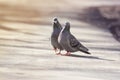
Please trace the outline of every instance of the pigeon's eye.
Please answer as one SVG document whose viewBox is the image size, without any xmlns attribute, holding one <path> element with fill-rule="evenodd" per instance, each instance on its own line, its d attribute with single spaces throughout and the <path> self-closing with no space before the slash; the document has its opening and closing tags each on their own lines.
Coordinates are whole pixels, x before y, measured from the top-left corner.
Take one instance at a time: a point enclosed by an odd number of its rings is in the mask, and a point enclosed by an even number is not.
<svg viewBox="0 0 120 80">
<path fill-rule="evenodd" d="M 57 21 L 57 18 L 55 18 L 54 21 Z"/>
</svg>

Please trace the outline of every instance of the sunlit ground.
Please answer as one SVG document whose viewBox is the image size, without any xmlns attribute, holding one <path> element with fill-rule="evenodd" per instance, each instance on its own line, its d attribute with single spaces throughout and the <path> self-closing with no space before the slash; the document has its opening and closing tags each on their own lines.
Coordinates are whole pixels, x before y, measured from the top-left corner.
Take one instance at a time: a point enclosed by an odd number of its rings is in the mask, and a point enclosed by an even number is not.
<svg viewBox="0 0 120 80">
<path fill-rule="evenodd" d="M 55 0 L 20 0 L 22 1 L 14 0 L 0 0 L 0 55 L 0 76 L 1 80 L 56 80 L 63 80 L 67 79 L 72 80 L 107 80 L 119 80 L 120 76 L 119 77 L 120 71 L 120 43 L 114 39 L 112 35 L 109 31 L 105 29 L 105 30 L 96 26 L 79 20 L 79 15 L 77 15 L 77 12 L 79 12 L 79 9 L 90 6 L 99 6 L 104 4 L 107 5 L 115 5 L 113 4 L 119 5 L 120 2 L 116 0 L 116 1 L 113 2 L 112 0 L 109 1 L 105 0 L 100 1 L 98 0 L 90 0 L 92 1 L 86 0 L 82 1 L 75 0 L 71 2 L 68 0 L 59 0 L 61 1 Z M 92 54 L 91 55 L 87 55 L 81 52 L 75 52 L 74 54 L 73 52 L 71 56 L 61 56 L 55 55 L 55 54 L 50 43 L 50 37 L 52 30 L 52 22 L 54 17 L 56 17 L 56 15 L 63 26 L 67 20 L 71 23 L 71 31 L 83 45 L 87 46 Z"/>
</svg>

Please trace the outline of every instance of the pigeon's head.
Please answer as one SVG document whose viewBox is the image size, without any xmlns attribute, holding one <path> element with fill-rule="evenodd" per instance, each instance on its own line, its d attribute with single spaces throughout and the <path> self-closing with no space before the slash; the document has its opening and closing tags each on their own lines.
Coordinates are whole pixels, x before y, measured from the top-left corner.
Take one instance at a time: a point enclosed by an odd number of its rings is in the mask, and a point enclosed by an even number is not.
<svg viewBox="0 0 120 80">
<path fill-rule="evenodd" d="M 64 30 L 69 31 L 70 31 L 70 23 L 68 22 L 66 22 Z"/>
<path fill-rule="evenodd" d="M 53 20 L 55 20 L 52 22 L 57 24 L 58 20 L 56 16 Z"/>
<path fill-rule="evenodd" d="M 56 17 L 53 19 L 53 27 L 56 28 L 62 29 L 61 25 Z"/>
</svg>

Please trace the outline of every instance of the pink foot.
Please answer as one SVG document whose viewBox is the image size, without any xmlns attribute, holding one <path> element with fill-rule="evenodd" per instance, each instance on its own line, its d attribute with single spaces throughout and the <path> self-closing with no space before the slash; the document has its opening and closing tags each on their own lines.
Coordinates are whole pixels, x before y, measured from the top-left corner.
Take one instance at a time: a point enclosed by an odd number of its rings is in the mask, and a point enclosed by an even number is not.
<svg viewBox="0 0 120 80">
<path fill-rule="evenodd" d="M 56 55 L 61 55 L 61 53 L 56 53 Z"/>
<path fill-rule="evenodd" d="M 67 54 L 62 54 L 60 55 L 66 56 L 70 56 L 70 52 L 65 53 Z"/>
<path fill-rule="evenodd" d="M 58 51 L 57 48 L 54 48 L 54 51 L 57 52 Z"/>
</svg>

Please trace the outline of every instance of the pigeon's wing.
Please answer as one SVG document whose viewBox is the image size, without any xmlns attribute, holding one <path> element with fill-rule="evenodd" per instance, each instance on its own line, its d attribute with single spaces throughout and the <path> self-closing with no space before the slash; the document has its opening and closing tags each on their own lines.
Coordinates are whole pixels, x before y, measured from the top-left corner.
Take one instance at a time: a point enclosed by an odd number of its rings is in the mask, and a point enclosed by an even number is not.
<svg viewBox="0 0 120 80">
<path fill-rule="evenodd" d="M 76 48 L 77 48 L 84 51 L 88 51 L 88 49 L 81 44 L 72 34 L 69 38 L 69 42 L 71 47 Z"/>
<path fill-rule="evenodd" d="M 78 40 L 72 35 L 70 35 L 69 38 L 69 43 L 71 47 L 76 47 L 80 44 Z"/>
</svg>

